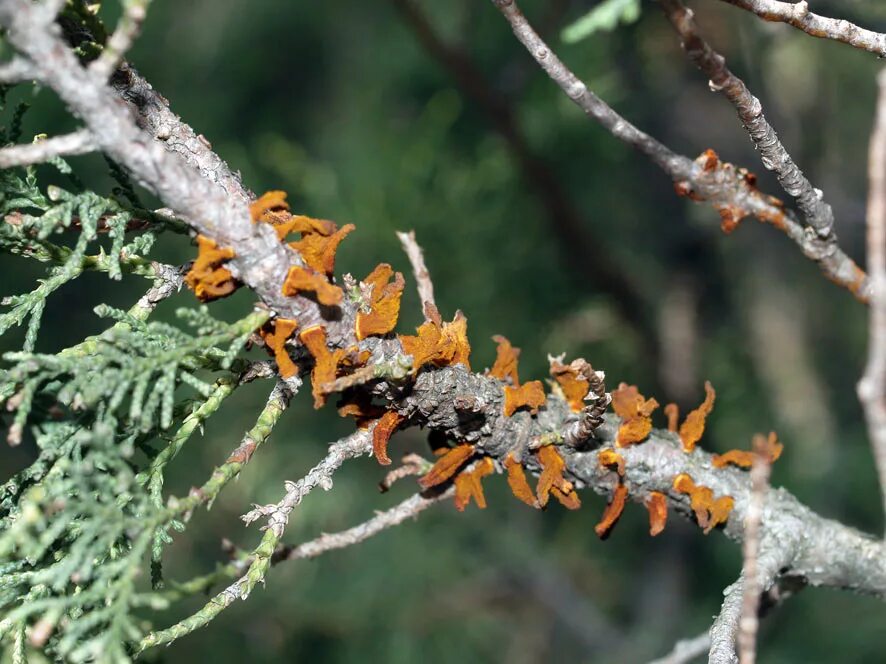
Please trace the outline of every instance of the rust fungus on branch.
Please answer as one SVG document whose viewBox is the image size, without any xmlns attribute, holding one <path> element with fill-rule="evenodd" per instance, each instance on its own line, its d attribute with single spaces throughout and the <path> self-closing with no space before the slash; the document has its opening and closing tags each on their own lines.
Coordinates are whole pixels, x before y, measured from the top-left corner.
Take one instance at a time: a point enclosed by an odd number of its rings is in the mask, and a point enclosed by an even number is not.
<svg viewBox="0 0 886 664">
<path fill-rule="evenodd" d="M 485 509 L 487 505 L 481 483 L 482 478 L 494 473 L 494 464 L 491 458 L 485 457 L 478 461 L 470 468 L 463 471 L 455 477 L 454 483 L 455 487 L 455 507 L 459 512 L 463 512 L 472 498 L 479 509 Z"/>
<path fill-rule="evenodd" d="M 705 428 L 706 419 L 713 409 L 716 393 L 710 382 L 706 381 L 704 387 L 705 387 L 706 397 L 700 406 L 689 413 L 679 429 L 679 435 L 685 452 L 691 453 L 702 436 Z"/>
<path fill-rule="evenodd" d="M 539 504 L 543 507 L 547 505 L 551 494 L 564 506 L 570 509 L 578 509 L 581 503 L 572 483 L 564 478 L 565 462 L 561 455 L 553 445 L 547 445 L 540 448 L 536 453 L 537 458 L 542 468 L 537 484 L 536 493 Z"/>
<path fill-rule="evenodd" d="M 323 389 L 325 385 L 334 381 L 339 373 L 340 369 L 353 368 L 361 366 L 368 360 L 369 351 L 361 351 L 356 347 L 331 351 L 327 347 L 327 338 L 325 326 L 313 326 L 306 329 L 299 334 L 299 339 L 305 346 L 314 359 L 314 366 L 311 373 L 312 393 L 314 400 L 314 408 L 320 408 L 325 404 L 327 392 Z"/>
<path fill-rule="evenodd" d="M 298 371 L 286 348 L 286 342 L 298 327 L 297 321 L 292 319 L 277 318 L 267 323 L 259 330 L 259 334 L 269 350 L 274 356 L 280 376 L 285 379 L 294 376 Z"/>
<path fill-rule="evenodd" d="M 474 454 L 474 446 L 469 444 L 460 444 L 442 453 L 430 471 L 418 480 L 419 485 L 424 489 L 426 489 L 436 486 L 445 482 L 454 476 L 457 472 Z"/>
<path fill-rule="evenodd" d="M 622 483 L 616 486 L 611 499 L 608 503 L 600 521 L 595 527 L 595 532 L 601 539 L 605 539 L 610 534 L 612 529 L 620 517 L 624 509 L 628 493 L 627 489 Z"/>
<path fill-rule="evenodd" d="M 661 533 L 664 529 L 667 521 L 668 509 L 666 496 L 662 493 L 653 491 L 649 495 L 645 501 L 645 505 L 648 511 L 650 527 L 650 535 L 654 537 Z"/>
<path fill-rule="evenodd" d="M 372 288 L 367 303 L 368 311 L 358 310 L 355 325 L 355 332 L 358 340 L 362 340 L 370 336 L 383 336 L 393 331 L 397 323 L 402 295 L 405 283 L 402 273 L 394 271 L 389 264 L 381 263 L 362 282 Z"/>
<path fill-rule="evenodd" d="M 507 338 L 501 335 L 496 335 L 491 338 L 497 343 L 496 354 L 496 359 L 488 374 L 505 382 L 509 382 L 513 385 L 519 385 L 518 370 L 518 361 L 520 353 L 520 349 L 513 346 Z"/>
<path fill-rule="evenodd" d="M 524 470 L 520 462 L 515 459 L 512 453 L 508 453 L 504 462 L 504 466 L 507 472 L 507 482 L 514 496 L 531 507 L 540 508 L 541 506 L 535 494 L 528 483 Z"/>
<path fill-rule="evenodd" d="M 667 419 L 667 430 L 674 433 L 678 433 L 679 417 L 679 406 L 675 403 L 669 403 L 664 407 L 663 411 Z"/>
<path fill-rule="evenodd" d="M 584 399 L 590 390 L 590 374 L 593 370 L 587 362 L 580 358 L 575 360 L 568 365 L 564 364 L 557 358 L 550 358 L 550 374 L 554 379 L 562 392 L 564 400 L 568 403 L 573 412 L 581 412 L 585 405 Z"/>
<path fill-rule="evenodd" d="M 390 437 L 406 418 L 395 411 L 386 411 L 378 421 L 373 432 L 373 454 L 380 465 L 390 465 L 391 461 L 387 453 L 387 447 Z"/>
<path fill-rule="evenodd" d="M 598 451 L 598 462 L 601 467 L 610 469 L 615 468 L 619 476 L 624 476 L 626 463 L 624 457 L 613 449 L 606 449 Z"/>
<path fill-rule="evenodd" d="M 504 385 L 504 403 L 503 407 L 504 415 L 508 417 L 512 416 L 518 409 L 524 408 L 528 408 L 531 414 L 536 414 L 539 408 L 545 404 L 546 398 L 541 381 L 534 380 L 515 387 Z"/>
<path fill-rule="evenodd" d="M 231 294 L 239 286 L 232 273 L 222 265 L 235 256 L 234 250 L 228 247 L 220 248 L 214 240 L 198 233 L 196 237 L 198 248 L 198 255 L 183 280 L 201 302 L 208 302 Z"/>
<path fill-rule="evenodd" d="M 348 390 L 337 404 L 338 412 L 341 417 L 354 417 L 358 428 L 365 429 L 381 417 L 387 412 L 383 407 L 372 403 L 372 395 L 362 390 Z"/>
<path fill-rule="evenodd" d="M 639 391 L 636 386 L 621 383 L 617 389 L 612 392 L 612 406 L 614 411 L 622 420 L 616 439 L 616 446 L 622 447 L 641 442 L 648 436 L 652 428 L 651 414 L 660 404 L 653 398 L 647 400 Z"/>
<path fill-rule="evenodd" d="M 711 488 L 696 485 L 688 474 L 683 473 L 674 478 L 673 489 L 679 493 L 688 494 L 690 498 L 690 505 L 695 515 L 699 526 L 703 528 L 704 533 L 708 534 L 712 529 L 726 522 L 734 506 L 734 499 L 730 496 L 722 496 L 715 499 Z"/>
<path fill-rule="evenodd" d="M 426 303 L 425 308 L 428 320 L 417 328 L 417 336 L 397 335 L 405 353 L 413 357 L 413 371 L 417 373 L 420 368 L 426 364 L 432 364 L 439 367 L 461 364 L 470 369 L 469 358 L 471 349 L 467 336 L 467 320 L 461 312 L 457 312 L 452 322 L 443 323 L 439 313 L 434 305 Z"/>
<path fill-rule="evenodd" d="M 334 273 L 335 255 L 342 240 L 356 228 L 353 224 L 347 224 L 328 235 L 318 232 L 303 232 L 300 240 L 289 243 L 289 246 L 296 250 L 302 257 L 307 265 L 317 272 L 330 276 Z"/>
<path fill-rule="evenodd" d="M 730 464 L 747 469 L 752 467 L 756 454 L 761 453 L 769 464 L 773 463 L 782 455 L 783 445 L 779 442 L 775 432 L 770 432 L 767 437 L 757 433 L 754 437 L 751 451 L 734 449 L 722 454 L 715 454 L 712 459 L 712 464 L 718 468 L 723 468 Z"/>
<path fill-rule="evenodd" d="M 287 296 L 295 296 L 303 292 L 315 292 L 318 303 L 328 306 L 334 306 L 341 303 L 343 294 L 341 288 L 331 283 L 325 275 L 308 268 L 300 266 L 293 266 L 289 270 L 281 292 Z"/>
</svg>

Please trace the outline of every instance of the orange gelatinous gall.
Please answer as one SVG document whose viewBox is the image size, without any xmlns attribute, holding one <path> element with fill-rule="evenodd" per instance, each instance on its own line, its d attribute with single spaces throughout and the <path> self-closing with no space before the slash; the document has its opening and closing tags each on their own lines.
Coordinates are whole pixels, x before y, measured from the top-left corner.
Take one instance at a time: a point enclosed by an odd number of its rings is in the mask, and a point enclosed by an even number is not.
<svg viewBox="0 0 886 664">
<path fill-rule="evenodd" d="M 504 464 L 507 474 L 507 478 L 508 484 L 514 496 L 531 507 L 540 508 L 539 503 L 526 478 L 524 470 L 521 464 L 514 459 L 513 455 L 509 453 L 506 458 Z"/>
<path fill-rule="evenodd" d="M 336 379 L 340 367 L 353 367 L 362 365 L 369 358 L 366 353 L 360 353 L 355 346 L 348 349 L 340 349 L 330 352 L 326 345 L 327 337 L 325 327 L 321 326 L 312 326 L 299 334 L 299 339 L 306 347 L 314 359 L 314 366 L 311 373 L 312 391 L 314 398 L 314 408 L 320 408 L 325 404 L 327 392 L 323 388 Z"/>
<path fill-rule="evenodd" d="M 221 265 L 236 256 L 232 248 L 219 248 L 215 241 L 203 235 L 197 235 L 198 255 L 191 267 L 184 277 L 184 281 L 200 301 L 208 302 L 228 295 L 237 289 L 237 283 L 228 269 Z"/>
<path fill-rule="evenodd" d="M 667 418 L 667 425 L 668 431 L 676 433 L 678 431 L 679 417 L 679 408 L 677 404 L 673 403 L 669 403 L 664 408 L 664 413 Z"/>
<path fill-rule="evenodd" d="M 668 509 L 666 496 L 659 492 L 651 492 L 645 502 L 649 514 L 650 532 L 650 536 L 656 536 L 664 530 L 666 524 L 668 513 Z"/>
<path fill-rule="evenodd" d="M 623 484 L 619 484 L 614 491 L 611 500 L 607 505 L 600 521 L 595 527 L 595 532 L 601 539 L 605 539 L 609 534 L 621 515 L 625 506 L 628 493 L 627 489 Z"/>
<path fill-rule="evenodd" d="M 285 343 L 298 327 L 297 321 L 283 318 L 276 318 L 258 332 L 269 349 L 274 355 L 280 376 L 285 379 L 294 376 L 297 372 L 297 368 L 288 353 Z"/>
<path fill-rule="evenodd" d="M 373 404 L 371 395 L 367 395 L 364 391 L 358 391 L 354 392 L 346 392 L 344 397 L 337 404 L 339 415 L 343 417 L 354 417 L 358 428 L 364 429 L 384 415 L 387 411 L 380 405 Z"/>
<path fill-rule="evenodd" d="M 469 444 L 460 444 L 444 453 L 436 462 L 429 472 L 418 480 L 419 485 L 425 489 L 441 484 L 454 476 L 459 469 L 474 455 L 474 446 Z"/>
<path fill-rule="evenodd" d="M 467 338 L 467 320 L 459 310 L 451 323 L 441 323 L 438 311 L 431 305 L 426 305 L 431 318 L 417 328 L 417 336 L 397 335 L 405 353 L 413 357 L 413 371 L 417 372 L 424 365 L 429 363 L 442 367 L 461 363 L 470 369 L 469 358 L 471 348 Z"/>
<path fill-rule="evenodd" d="M 623 456 L 611 449 L 605 449 L 598 452 L 598 462 L 602 468 L 610 468 L 615 467 L 619 476 L 624 476 L 625 472 L 625 460 Z"/>
<path fill-rule="evenodd" d="M 393 433 L 406 418 L 395 411 L 387 411 L 379 420 L 373 431 L 373 454 L 380 465 L 391 465 L 391 460 L 387 454 L 387 445 L 390 438 Z"/>
<path fill-rule="evenodd" d="M 508 386 L 504 386 L 504 414 L 508 417 L 512 416 L 514 412 L 521 408 L 528 408 L 532 414 L 536 414 L 539 408 L 545 404 L 546 398 L 541 381 L 536 380 L 528 382 L 516 387 Z"/>
<path fill-rule="evenodd" d="M 302 292 L 314 292 L 319 303 L 328 306 L 332 306 L 340 304 L 343 294 L 341 288 L 329 282 L 326 276 L 305 267 L 293 266 L 288 273 L 282 289 L 283 295 L 294 296 Z"/>
<path fill-rule="evenodd" d="M 514 385 L 519 385 L 518 370 L 518 361 L 521 349 L 513 347 L 508 339 L 501 335 L 496 335 L 491 338 L 497 343 L 496 355 L 496 359 L 488 374 L 503 381 L 509 381 Z"/>
<path fill-rule="evenodd" d="M 562 476 L 566 466 L 563 458 L 554 446 L 547 445 L 540 448 L 536 454 L 542 469 L 536 489 L 536 494 L 539 504 L 543 507 L 547 505 L 550 496 L 555 488 L 566 497 L 574 492 L 573 484 Z M 555 495 L 562 504 L 563 499 Z"/>
<path fill-rule="evenodd" d="M 395 327 L 398 319 L 401 299 L 405 283 L 403 276 L 400 272 L 394 273 L 390 265 L 381 263 L 362 282 L 372 286 L 369 304 L 370 312 L 358 311 L 355 324 L 355 331 L 358 340 L 362 340 L 370 336 L 383 336 L 391 332 Z M 393 275 L 394 281 L 390 281 Z"/>
<path fill-rule="evenodd" d="M 472 498 L 479 509 L 485 509 L 487 506 L 481 483 L 482 478 L 494 473 L 494 463 L 488 456 L 475 463 L 472 469 L 464 471 L 455 477 L 454 483 L 455 487 L 455 508 L 462 513 Z"/>
<path fill-rule="evenodd" d="M 734 499 L 730 496 L 722 496 L 714 500 L 713 490 L 707 487 L 696 485 L 690 476 L 684 473 L 679 475 L 674 479 L 673 486 L 676 491 L 680 493 L 688 494 L 690 498 L 690 505 L 694 512 L 699 526 L 703 528 L 706 535 L 715 527 L 726 522 L 734 505 Z"/>
<path fill-rule="evenodd" d="M 580 412 L 585 406 L 584 399 L 590 388 L 590 382 L 585 376 L 583 369 L 588 366 L 586 361 L 578 359 L 567 365 L 555 360 L 551 362 L 550 373 L 562 390 L 565 399 L 573 412 Z"/>
<path fill-rule="evenodd" d="M 298 251 L 308 266 L 317 272 L 329 276 L 333 275 L 335 262 L 335 255 L 339 245 L 344 238 L 356 228 L 353 224 L 347 224 L 329 236 L 325 236 L 319 233 L 305 233 L 301 240 L 289 243 L 290 247 Z"/>
<path fill-rule="evenodd" d="M 771 431 L 768 437 L 758 434 L 753 437 L 752 451 L 738 450 L 730 450 L 723 454 L 715 454 L 712 459 L 712 464 L 719 469 L 731 464 L 743 468 L 751 468 L 756 454 L 761 454 L 770 464 L 775 462 L 781 455 L 783 451 L 783 445 L 778 441 L 776 433 Z"/>
<path fill-rule="evenodd" d="M 623 419 L 616 438 L 616 446 L 622 447 L 641 442 L 647 437 L 652 428 L 651 414 L 660 404 L 653 398 L 648 400 L 641 394 L 636 386 L 621 383 L 617 389 L 612 392 L 612 406 L 617 415 Z"/>
<path fill-rule="evenodd" d="M 567 493 L 560 490 L 556 485 L 551 488 L 551 493 L 558 501 L 561 505 L 570 510 L 578 510 L 581 506 L 581 502 L 578 495 L 574 490 Z"/>
<path fill-rule="evenodd" d="M 251 217 L 254 222 L 262 222 L 269 223 L 276 226 L 281 223 L 286 221 L 290 218 L 289 209 L 286 192 L 274 190 L 276 191 L 268 191 L 251 204 L 249 208 Z"/>
<path fill-rule="evenodd" d="M 697 408 L 689 413 L 680 428 L 679 433 L 685 453 L 692 452 L 703 434 L 707 415 L 712 411 L 716 394 L 710 382 L 706 380 L 705 385 L 706 397 L 702 404 Z"/>
</svg>

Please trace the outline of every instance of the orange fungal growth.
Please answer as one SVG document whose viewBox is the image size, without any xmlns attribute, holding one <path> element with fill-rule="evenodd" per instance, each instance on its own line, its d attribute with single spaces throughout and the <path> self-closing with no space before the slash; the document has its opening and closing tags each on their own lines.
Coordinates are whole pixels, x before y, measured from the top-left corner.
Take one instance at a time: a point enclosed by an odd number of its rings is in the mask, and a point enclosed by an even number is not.
<svg viewBox="0 0 886 664">
<path fill-rule="evenodd" d="M 707 487 L 696 485 L 688 474 L 683 473 L 674 478 L 673 487 L 677 492 L 690 495 L 690 505 L 694 512 L 699 526 L 703 528 L 706 535 L 715 527 L 726 522 L 734 506 L 734 499 L 730 496 L 724 496 L 714 499 L 713 490 Z"/>
<path fill-rule="evenodd" d="M 368 352 L 361 352 L 355 347 L 330 351 L 326 345 L 327 339 L 325 327 L 317 325 L 306 329 L 299 334 L 299 339 L 305 346 L 314 359 L 314 366 L 311 373 L 312 389 L 314 400 L 314 408 L 321 408 L 325 403 L 327 394 L 323 387 L 335 380 L 341 367 L 352 367 L 361 366 L 368 358 Z"/>
<path fill-rule="evenodd" d="M 601 467 L 606 468 L 616 468 L 618 475 L 624 476 L 625 472 L 625 460 L 622 455 L 611 449 L 605 449 L 598 452 L 598 462 Z"/>
<path fill-rule="evenodd" d="M 645 501 L 645 505 L 648 511 L 650 527 L 650 535 L 654 537 L 663 532 L 666 524 L 668 513 L 668 509 L 666 496 L 659 492 L 651 492 Z"/>
<path fill-rule="evenodd" d="M 467 319 L 458 311 L 451 323 L 442 323 L 438 312 L 433 305 L 425 305 L 430 319 L 418 327 L 416 336 L 397 335 L 405 353 L 413 357 L 413 371 L 416 372 L 423 366 L 430 363 L 440 367 L 462 363 L 469 369 L 470 344 L 467 338 Z"/>
<path fill-rule="evenodd" d="M 669 403 L 663 409 L 668 421 L 667 427 L 668 431 L 676 433 L 678 431 L 679 415 L 679 406 L 674 403 Z"/>
<path fill-rule="evenodd" d="M 373 454 L 380 465 L 391 465 L 391 460 L 387 454 L 387 448 L 388 442 L 392 434 L 406 418 L 395 411 L 387 411 L 378 421 L 373 432 Z"/>
<path fill-rule="evenodd" d="M 450 449 L 442 454 L 428 473 L 421 477 L 418 481 L 419 484 L 424 490 L 439 485 L 453 477 L 456 473 L 474 454 L 474 446 L 469 444 L 460 444 L 455 447 Z"/>
<path fill-rule="evenodd" d="M 285 344 L 299 325 L 294 319 L 276 318 L 258 331 L 267 347 L 273 354 L 281 377 L 285 379 L 294 376 L 297 372 L 297 367 L 290 357 Z"/>
<path fill-rule="evenodd" d="M 550 373 L 561 389 L 564 397 L 573 412 L 580 412 L 585 406 L 584 399 L 590 388 L 590 381 L 586 378 L 583 370 L 589 365 L 583 360 L 576 360 L 566 366 L 557 360 L 551 360 Z"/>
<path fill-rule="evenodd" d="M 286 200 L 287 196 L 286 192 L 276 190 L 267 192 L 250 204 L 249 210 L 253 222 L 263 222 L 272 224 L 277 229 L 281 228 L 283 223 L 287 222 L 291 216 L 289 213 L 289 206 Z M 285 237 L 285 233 L 281 237 L 278 229 L 278 236 L 281 240 Z"/>
<path fill-rule="evenodd" d="M 628 493 L 627 489 L 623 484 L 619 484 L 614 491 L 611 500 L 607 505 L 600 521 L 595 527 L 595 532 L 601 539 L 605 539 L 610 533 L 612 529 L 620 517 L 624 509 Z"/>
<path fill-rule="evenodd" d="M 326 276 L 311 269 L 299 266 L 292 266 L 288 273 L 282 289 L 283 294 L 289 296 L 295 296 L 302 292 L 314 292 L 320 305 L 332 306 L 340 304 L 343 294 L 341 288 L 329 282 Z"/>
<path fill-rule="evenodd" d="M 753 437 L 752 451 L 738 450 L 731 450 L 721 455 L 716 453 L 712 459 L 712 464 L 719 469 L 731 464 L 743 468 L 751 468 L 756 454 L 762 454 L 769 464 L 774 463 L 782 454 L 783 446 L 778 440 L 775 432 L 770 432 L 767 438 L 759 433 Z"/>
<path fill-rule="evenodd" d="M 681 439 L 684 451 L 688 453 L 693 451 L 697 443 L 701 438 L 704 431 L 706 418 L 713 409 L 716 393 L 710 382 L 706 380 L 705 385 L 706 397 L 701 405 L 687 415 L 679 430 L 679 435 Z"/>
<path fill-rule="evenodd" d="M 536 414 L 539 408 L 545 404 L 546 398 L 541 381 L 536 380 L 528 382 L 516 387 L 504 386 L 504 412 L 505 416 L 510 417 L 520 408 L 528 408 L 532 414 Z"/>
<path fill-rule="evenodd" d="M 520 353 L 520 349 L 513 347 L 508 339 L 501 335 L 496 335 L 491 338 L 497 343 L 496 355 L 496 359 L 488 374 L 503 381 L 508 381 L 515 386 L 519 385 L 518 370 L 518 360 Z"/>
<path fill-rule="evenodd" d="M 338 412 L 341 417 L 354 417 L 358 428 L 363 429 L 367 428 L 373 422 L 377 420 L 387 412 L 383 407 L 372 403 L 372 398 L 363 391 L 348 393 L 337 403 Z"/>
<path fill-rule="evenodd" d="M 398 319 L 401 299 L 405 283 L 403 276 L 400 272 L 395 273 L 389 264 L 381 263 L 363 280 L 364 284 L 371 285 L 372 289 L 369 299 L 369 312 L 358 311 L 356 318 L 355 331 L 358 340 L 362 340 L 370 336 L 383 336 L 391 332 L 395 327 Z M 393 275 L 394 281 L 390 281 Z"/>
<path fill-rule="evenodd" d="M 215 241 L 205 236 L 198 234 L 196 238 L 198 246 L 198 255 L 184 278 L 185 282 L 201 302 L 208 302 L 231 294 L 237 287 L 237 283 L 234 279 L 232 273 L 221 265 L 236 256 L 232 248 L 219 248 Z"/>
<path fill-rule="evenodd" d="M 454 480 L 455 490 L 455 507 L 459 512 L 463 512 L 472 498 L 479 509 L 485 509 L 487 506 L 481 483 L 482 478 L 494 473 L 494 463 L 489 457 L 485 457 L 474 464 L 472 468 L 464 471 L 457 475 Z"/>
<path fill-rule="evenodd" d="M 536 454 L 542 469 L 536 489 L 536 494 L 539 504 L 543 507 L 547 505 L 550 495 L 554 495 L 564 506 L 570 509 L 577 509 L 580 505 L 580 501 L 575 493 L 573 484 L 563 477 L 563 470 L 565 470 L 565 461 L 555 447 L 551 445 L 547 445 L 540 448 Z"/>
<path fill-rule="evenodd" d="M 524 470 L 521 464 L 509 453 L 506 458 L 504 464 L 507 474 L 507 478 L 508 484 L 514 496 L 531 507 L 540 508 L 540 505 L 526 478 Z"/>
<path fill-rule="evenodd" d="M 616 438 L 616 446 L 622 447 L 641 442 L 646 439 L 652 428 L 651 414 L 660 404 L 653 398 L 648 400 L 641 394 L 636 386 L 621 383 L 617 389 L 612 392 L 612 406 L 617 415 L 623 419 Z"/>
<path fill-rule="evenodd" d="M 339 245 L 343 239 L 355 229 L 354 224 L 347 224 L 330 235 L 326 235 L 312 232 L 304 233 L 301 240 L 289 243 L 290 247 L 298 251 L 308 266 L 317 272 L 330 276 L 334 273 L 335 255 Z"/>
</svg>

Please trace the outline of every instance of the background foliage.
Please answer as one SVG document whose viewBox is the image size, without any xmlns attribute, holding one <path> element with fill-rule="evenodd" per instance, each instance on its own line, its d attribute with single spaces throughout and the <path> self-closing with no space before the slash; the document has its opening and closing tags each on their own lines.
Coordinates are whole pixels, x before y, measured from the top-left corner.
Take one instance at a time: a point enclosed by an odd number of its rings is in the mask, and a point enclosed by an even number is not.
<svg viewBox="0 0 886 664">
<path fill-rule="evenodd" d="M 776 429 L 787 448 L 772 477 L 820 513 L 878 532 L 878 491 L 854 387 L 862 369 L 865 309 L 829 283 L 780 235 L 749 220 L 732 236 L 721 235 L 715 213 L 677 198 L 663 175 L 582 116 L 529 61 L 494 8 L 474 0 L 419 4 L 442 37 L 463 50 L 511 105 L 530 148 L 550 166 L 584 219 L 586 261 L 608 256 L 638 285 L 645 310 L 633 313 L 653 322 L 667 351 L 661 369 L 639 360 L 653 344 L 626 321 L 604 283 L 589 283 L 568 256 L 571 248 L 549 219 L 489 118 L 421 46 L 393 3 L 202 0 L 186 3 L 156 0 L 130 60 L 256 191 L 286 189 L 295 210 L 359 227 L 338 253 L 340 267 L 360 277 L 382 259 L 409 273 L 393 231 L 414 228 L 425 252 L 445 317 L 459 307 L 467 314 L 476 368 L 492 364 L 496 332 L 523 348 L 521 373 L 545 376 L 548 353 L 585 357 L 607 372 L 608 383 L 635 382 L 647 393 L 697 403 L 706 377 L 718 388 L 718 400 L 704 444 L 718 451 L 743 446 L 755 432 Z M 737 547 L 674 519 L 662 537 L 649 539 L 644 511 L 631 507 L 611 538 L 602 544 L 592 531 L 603 501 L 589 496 L 582 511 L 535 513 L 506 496 L 505 482 L 491 482 L 488 510 L 457 514 L 449 503 L 358 547 L 273 568 L 268 585 L 171 649 L 146 655 L 146 661 L 235 660 L 390 661 L 637 661 L 666 651 L 676 638 L 704 631 L 741 563 Z M 862 257 L 865 158 L 879 64 L 872 56 L 760 21 L 717 3 L 697 3 L 700 25 L 758 96 L 785 143 L 834 206 L 842 244 L 854 257 Z M 528 0 L 522 4 L 581 77 L 627 117 L 686 155 L 714 147 L 723 158 L 758 172 L 767 191 L 778 193 L 726 102 L 708 91 L 655 6 L 644 2 L 639 20 L 567 45 L 558 35 L 596 3 Z M 252 504 L 276 501 L 284 479 L 297 479 L 348 426 L 329 409 L 316 413 L 303 393 L 243 474 L 168 550 L 167 573 L 183 579 L 210 571 L 223 559 L 222 538 L 251 549 L 258 537 L 237 518 Z M 875 600 L 810 589 L 764 622 L 762 662 L 872 661 L 885 645 L 886 607 Z M 87 273 L 50 297 L 35 351 L 55 352 L 107 327 L 91 310 L 101 302 L 125 309 L 144 291 L 144 280 Z M 291 541 L 353 525 L 408 494 L 406 485 L 376 497 L 383 470 L 367 459 L 342 468 L 332 494 L 311 496 L 298 510 L 286 537 Z M 167 488 L 182 496 L 234 448 L 264 402 L 266 384 L 239 389 L 172 466 Z M 5 113 L 24 100 L 33 106 L 22 120 L 23 138 L 74 128 L 52 93 L 14 90 Z M 1 295 L 28 292 L 45 273 L 33 262 L 5 255 L 0 265 Z M 819 3 L 820 7 L 875 29 L 886 29 L 886 13 L 861 2 Z M 151 257 L 178 264 L 195 254 L 181 235 L 158 236 Z M 102 158 L 71 159 L 89 185 L 101 191 L 116 186 Z M 36 452 L 29 439 L 0 455 L 2 478 L 25 466 Z M 250 311 L 248 292 L 210 306 L 222 320 L 237 321 Z M 195 301 L 184 291 L 158 308 L 157 320 L 178 324 L 174 311 Z M 415 294 L 407 288 L 401 327 L 421 322 Z M 157 619 L 161 625 L 191 613 L 205 600 L 200 596 Z M 392 454 L 423 446 L 418 434 L 404 434 L 391 444 Z M 21 350 L 27 333 L 23 327 L 2 338 L 2 350 Z"/>
</svg>

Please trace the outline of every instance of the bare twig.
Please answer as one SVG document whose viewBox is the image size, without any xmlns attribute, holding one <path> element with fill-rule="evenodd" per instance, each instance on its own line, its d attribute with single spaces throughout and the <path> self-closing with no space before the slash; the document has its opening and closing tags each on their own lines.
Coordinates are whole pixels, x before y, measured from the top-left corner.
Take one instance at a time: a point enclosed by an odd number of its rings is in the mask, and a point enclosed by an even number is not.
<svg viewBox="0 0 886 664">
<path fill-rule="evenodd" d="M 780 229 L 799 246 L 807 257 L 816 262 L 828 278 L 849 290 L 860 300 L 865 301 L 869 288 L 866 275 L 834 242 L 808 233 L 780 201 L 761 193 L 754 185 L 753 177 L 746 172 L 719 161 L 710 150 L 694 161 L 675 153 L 654 138 L 639 129 L 622 117 L 586 87 L 535 32 L 513 0 L 492 0 L 509 22 L 516 37 L 553 81 L 590 117 L 602 125 L 616 138 L 634 147 L 649 158 L 672 178 L 679 193 L 697 201 L 708 201 L 719 211 L 724 221 L 724 229 L 733 228 L 742 217 L 751 215 Z"/>
<path fill-rule="evenodd" d="M 690 639 L 686 639 L 678 641 L 671 652 L 664 656 L 648 663 L 650 664 L 685 664 L 709 652 L 711 642 L 709 632 L 705 631 L 704 633 Z"/>
<path fill-rule="evenodd" d="M 123 13 L 116 28 L 107 41 L 101 54 L 89 66 L 90 71 L 103 81 L 107 79 L 116 69 L 125 54 L 131 47 L 138 35 L 146 15 L 147 6 L 151 0 L 125 0 Z"/>
<path fill-rule="evenodd" d="M 754 462 L 750 473 L 751 491 L 745 516 L 743 550 L 743 580 L 741 611 L 737 639 L 740 664 L 754 664 L 756 657 L 756 646 L 761 588 L 758 584 L 757 565 L 762 527 L 762 518 L 771 467 L 767 454 L 765 437 L 759 435 L 754 437 Z"/>
<path fill-rule="evenodd" d="M 332 489 L 332 475 L 345 461 L 372 452 L 372 432 L 374 427 L 362 429 L 332 444 L 326 457 L 298 482 L 285 482 L 286 494 L 278 503 L 264 506 L 257 506 L 241 518 L 248 524 L 263 518 L 267 518 L 267 527 L 279 540 L 288 522 L 289 514 L 313 489 L 319 486 L 325 490 Z"/>
<path fill-rule="evenodd" d="M 414 230 L 407 232 L 397 232 L 396 234 L 411 264 L 416 281 L 418 291 L 422 306 L 426 303 L 436 306 L 433 285 L 430 275 L 425 263 L 422 249 L 416 242 Z"/>
<path fill-rule="evenodd" d="M 97 149 L 92 134 L 87 130 L 83 129 L 67 134 L 36 141 L 32 143 L 11 146 L 0 149 L 0 169 L 3 169 L 46 162 L 54 157 L 79 155 L 88 153 Z"/>
<path fill-rule="evenodd" d="M 820 16 L 810 11 L 807 1 L 787 2 L 776 0 L 722 0 L 753 13 L 767 21 L 783 22 L 803 31 L 812 36 L 841 42 L 886 58 L 886 35 L 862 28 L 847 21 Z"/>
<path fill-rule="evenodd" d="M 873 285 L 869 321 L 868 358 L 864 373 L 857 387 L 858 396 L 863 406 L 870 440 L 877 469 L 886 514 L 886 70 L 882 70 L 878 77 L 879 94 L 874 129 L 870 140 L 868 172 L 869 184 L 867 207 L 867 259 L 870 276 Z"/>
<path fill-rule="evenodd" d="M 37 77 L 37 69 L 25 58 L 17 56 L 0 66 L 0 84 L 9 85 L 25 81 L 32 80 Z"/>
<path fill-rule="evenodd" d="M 408 519 L 416 517 L 429 507 L 452 496 L 455 490 L 451 487 L 446 491 L 430 496 L 415 494 L 391 509 L 377 513 L 374 517 L 359 525 L 338 533 L 330 534 L 323 534 L 315 539 L 296 546 L 288 545 L 279 547 L 275 553 L 273 562 L 311 558 L 316 557 L 328 551 L 345 548 L 364 541 L 389 528 L 400 524 Z"/>
<path fill-rule="evenodd" d="M 711 89 L 720 92 L 733 104 L 741 121 L 759 152 L 762 163 L 769 170 L 775 173 L 779 182 L 787 193 L 795 198 L 807 224 L 822 238 L 831 238 L 834 219 L 831 206 L 822 200 L 821 191 L 813 187 L 793 160 L 764 116 L 761 103 L 748 89 L 743 81 L 729 70 L 724 57 L 713 50 L 700 34 L 691 10 L 687 9 L 680 0 L 660 0 L 661 7 L 679 35 L 684 49 L 689 57 L 709 79 Z"/>
<path fill-rule="evenodd" d="M 406 454 L 401 461 L 401 465 L 388 472 L 379 484 L 379 488 L 383 492 L 389 491 L 393 484 L 403 478 L 423 474 L 429 470 L 432 464 L 419 454 Z"/>
</svg>

